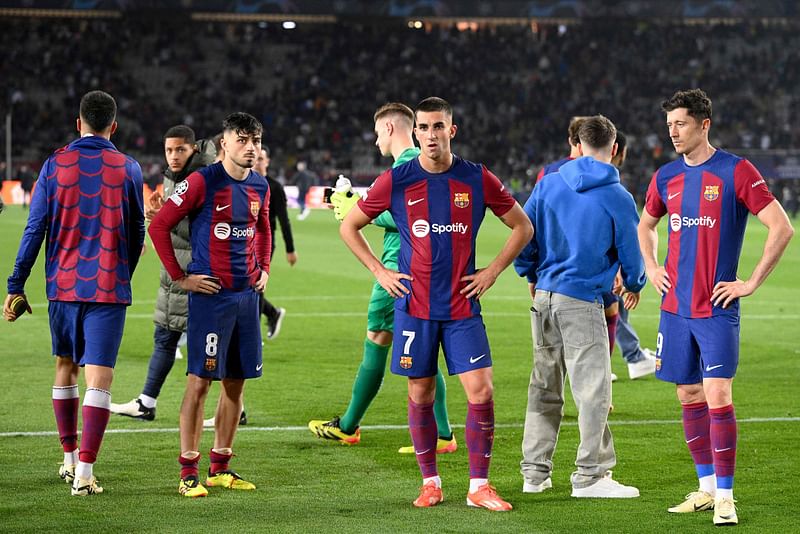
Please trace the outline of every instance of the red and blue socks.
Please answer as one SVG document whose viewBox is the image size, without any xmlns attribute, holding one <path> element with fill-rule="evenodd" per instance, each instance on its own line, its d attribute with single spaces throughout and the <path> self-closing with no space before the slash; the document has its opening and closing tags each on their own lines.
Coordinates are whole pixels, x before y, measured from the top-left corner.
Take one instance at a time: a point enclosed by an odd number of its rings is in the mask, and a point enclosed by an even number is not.
<svg viewBox="0 0 800 534">
<path fill-rule="evenodd" d="M 216 449 L 212 448 L 209 453 L 210 465 L 209 474 L 214 475 L 221 472 L 229 471 L 229 463 L 233 455 L 231 449 Z"/>
<path fill-rule="evenodd" d="M 619 319 L 619 314 L 615 313 L 614 315 L 605 317 L 607 325 L 608 335 L 609 340 L 610 354 L 614 354 L 613 353 L 615 347 L 616 335 L 617 327 Z"/>
<path fill-rule="evenodd" d="M 737 425 L 733 404 L 709 410 L 710 418 L 710 427 L 711 445 L 713 449 L 713 461 L 716 474 L 717 497 L 733 498 L 732 491 L 736 457 L 737 437 Z"/>
<path fill-rule="evenodd" d="M 433 409 L 434 403 L 418 404 L 408 398 L 408 413 L 409 429 L 417 460 L 423 479 L 438 477 L 438 471 L 436 457 L 436 449 L 438 437 L 438 431 Z"/>
<path fill-rule="evenodd" d="M 76 471 L 76 477 L 84 479 L 90 479 L 92 475 L 92 468 L 100 448 L 110 415 L 111 396 L 109 392 L 96 388 L 87 388 L 84 398 L 82 411 L 83 423 L 79 455 L 79 461 Z"/>
<path fill-rule="evenodd" d="M 469 456 L 470 491 L 474 492 L 477 488 L 487 483 L 493 445 L 494 431 L 494 408 L 493 401 L 480 404 L 468 403 L 465 437 Z"/>
<path fill-rule="evenodd" d="M 193 451 L 187 451 L 179 456 L 178 460 L 181 466 L 180 478 L 183 479 L 192 476 L 199 479 L 199 463 L 201 456 L 199 452 Z"/>
<path fill-rule="evenodd" d="M 64 465 L 74 465 L 78 463 L 77 450 L 79 393 L 77 384 L 67 386 L 53 386 L 52 391 L 52 400 L 56 423 L 60 441 L 64 452 Z"/>
</svg>

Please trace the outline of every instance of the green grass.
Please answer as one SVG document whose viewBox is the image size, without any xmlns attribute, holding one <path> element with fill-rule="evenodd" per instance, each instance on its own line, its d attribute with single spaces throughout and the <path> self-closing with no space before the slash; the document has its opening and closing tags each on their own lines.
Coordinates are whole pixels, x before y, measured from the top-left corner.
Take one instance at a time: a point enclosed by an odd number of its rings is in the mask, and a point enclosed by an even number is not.
<svg viewBox="0 0 800 534">
<path fill-rule="evenodd" d="M 538 496 L 522 494 L 518 463 L 531 357 L 527 286 L 509 269 L 482 302 L 495 365 L 497 427 L 491 477 L 501 494 L 516 506 L 512 513 L 498 514 L 466 508 L 467 459 L 463 436 L 465 398 L 457 379 L 448 377 L 450 414 L 461 446 L 456 454 L 439 457 L 447 501 L 433 510 L 415 510 L 410 503 L 418 491 L 419 473 L 414 459 L 396 454 L 397 447 L 407 444 L 405 380 L 387 373 L 383 389 L 364 418 L 361 445 L 346 447 L 318 440 L 305 429 L 306 421 L 343 413 L 361 354 L 371 278 L 338 240 L 337 227 L 330 213 L 316 211 L 306 221 L 294 223 L 300 262 L 290 269 L 279 252 L 274 264 L 267 295 L 289 311 L 280 336 L 264 347 L 265 377 L 248 384 L 245 397 L 250 426 L 242 428 L 235 445 L 234 468 L 259 486 L 255 492 L 241 493 L 212 489 L 208 499 L 190 500 L 177 496 L 178 410 L 183 391 L 185 360 L 178 361 L 161 394 L 156 422 L 147 423 L 112 417 L 95 471 L 107 492 L 94 498 L 74 499 L 56 474 L 62 455 L 57 436 L 22 434 L 55 431 L 50 398 L 53 370 L 40 260 L 26 288 L 35 313 L 13 324 L 0 322 L 0 359 L 5 375 L 0 396 L 0 522 L 1 531 L 173 532 L 222 531 L 304 532 L 308 531 L 391 532 L 692 532 L 712 529 L 710 513 L 674 517 L 664 510 L 695 488 L 696 481 L 683 438 L 673 387 L 651 377 L 631 382 L 618 352 L 612 366 L 621 379 L 614 386 L 615 410 L 610 418 L 618 457 L 615 478 L 641 488 L 640 499 L 607 501 L 571 499 L 569 481 L 577 445 L 576 411 L 569 398 L 555 461 L 554 489 Z M 800 420 L 797 384 L 800 368 L 796 322 L 800 319 L 800 254 L 795 242 L 767 283 L 743 304 L 741 362 L 734 390 L 740 429 L 736 483 L 742 529 L 756 532 L 796 530 L 793 510 Z M 149 249 L 134 278 L 134 304 L 130 309 L 113 388 L 114 399 L 123 403 L 140 393 L 152 347 L 152 310 L 157 286 L 158 259 Z M 0 274 L 10 274 L 26 214 L 14 205 L 0 216 Z M 658 297 L 650 287 L 632 318 L 645 346 L 653 346 L 658 323 Z M 488 217 L 479 241 L 478 263 L 484 265 L 500 247 L 508 232 L 492 217 Z M 767 231 L 754 219 L 749 226 L 739 275 L 747 276 L 760 255 Z M 203 439 L 204 469 L 213 434 L 206 432 Z M 368 238 L 379 247 L 379 233 L 370 228 Z M 207 416 L 213 412 L 213 399 L 206 408 Z"/>
</svg>

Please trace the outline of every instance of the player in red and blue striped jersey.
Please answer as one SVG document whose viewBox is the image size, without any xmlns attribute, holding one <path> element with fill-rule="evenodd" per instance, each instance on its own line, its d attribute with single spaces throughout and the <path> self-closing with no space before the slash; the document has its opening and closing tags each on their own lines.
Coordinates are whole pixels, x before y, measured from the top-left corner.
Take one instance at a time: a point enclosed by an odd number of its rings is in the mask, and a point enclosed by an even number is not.
<svg viewBox="0 0 800 534">
<path fill-rule="evenodd" d="M 43 243 L 47 237 L 45 271 L 53 354 L 56 358 L 56 375 L 52 395 L 57 426 L 64 453 L 64 462 L 59 471 L 61 477 L 72 484 L 72 494 L 82 496 L 103 492 L 92 472 L 108 421 L 114 368 L 122 336 L 127 306 L 131 304 L 131 279 L 144 243 L 143 183 L 140 166 L 134 159 L 118 151 L 109 139 L 117 128 L 115 100 L 103 91 L 91 91 L 82 97 L 77 125 L 81 137 L 55 152 L 42 166 L 13 273 L 8 280 L 8 294 L 4 306 L 4 317 L 12 322 L 18 317 L 9 307 L 13 297 L 24 296 L 24 286 Z M 77 382 L 80 367 L 84 367 L 86 386 L 82 411 L 83 425 L 79 454 L 77 444 L 77 429 L 79 396 Z"/>
<path fill-rule="evenodd" d="M 180 183 L 151 223 L 150 234 L 155 248 L 170 277 L 189 293 L 187 385 L 181 409 L 181 479 L 178 492 L 190 498 L 208 495 L 198 478 L 199 450 L 202 427 L 203 406 L 212 380 L 221 380 L 222 392 L 215 417 L 215 438 L 206 484 L 242 490 L 252 490 L 256 487 L 229 469 L 233 442 L 240 418 L 245 379 L 261 377 L 262 371 L 261 337 L 258 292 L 263 292 L 268 279 L 271 245 L 271 235 L 268 216 L 269 190 L 267 180 L 252 169 L 261 148 L 262 127 L 258 120 L 246 113 L 232 113 L 223 122 L 222 148 L 225 152 L 224 160 L 194 172 Z M 190 223 L 192 258 L 186 273 L 180 267 L 172 247 L 170 230 L 188 215 Z"/>
<path fill-rule="evenodd" d="M 570 147 L 570 152 L 569 156 L 553 162 L 549 163 L 542 167 L 536 177 L 536 184 L 546 175 L 557 172 L 562 165 L 576 158 L 581 156 L 578 146 L 579 142 L 578 131 L 585 116 L 575 116 L 571 118 L 568 128 L 568 143 Z"/>
<path fill-rule="evenodd" d="M 469 162 L 452 154 L 449 143 L 458 130 L 452 122 L 452 106 L 438 97 L 429 97 L 417 105 L 415 134 L 422 150 L 419 157 L 386 172 L 377 178 L 365 199 L 360 200 L 343 221 L 340 232 L 345 243 L 370 270 L 384 289 L 396 299 L 392 372 L 408 377 L 409 400 L 408 407 L 410 433 L 423 478 L 423 488 L 413 505 L 424 508 L 438 504 L 443 499 L 436 461 L 437 429 L 433 409 L 439 347 L 443 347 L 449 374 L 458 374 L 468 398 L 467 422 L 465 436 L 469 453 L 470 487 L 467 504 L 499 512 L 510 510 L 512 506 L 500 498 L 487 480 L 494 433 L 494 417 L 491 355 L 478 301 L 531 238 L 533 231 L 529 220 L 497 178 L 482 165 Z M 385 210 L 390 210 L 400 234 L 399 272 L 387 269 L 373 253 L 359 230 Z M 496 258 L 484 269 L 475 269 L 475 241 L 487 207 L 513 231 Z"/>
<path fill-rule="evenodd" d="M 737 369 L 739 348 L 739 298 L 751 295 L 774 269 L 793 234 L 792 226 L 782 207 L 769 191 L 764 180 L 750 161 L 713 147 L 708 140 L 712 111 L 711 101 L 701 89 L 676 92 L 662 104 L 672 142 L 680 158 L 661 167 L 652 178 L 639 228 L 639 237 L 648 277 L 662 297 L 661 318 L 657 342 L 656 377 L 676 384 L 678 398 L 682 406 L 685 438 L 696 467 L 700 488 L 689 495 L 686 501 L 668 510 L 675 513 L 692 512 L 714 508 L 714 524 L 726 525 L 738 523 L 732 492 L 736 453 L 737 429 L 732 397 L 732 381 Z M 749 213 L 755 214 L 768 230 L 764 252 L 748 280 L 737 279 L 737 268 Z M 666 214 L 669 218 L 667 257 L 663 266 L 657 262 L 657 223 Z"/>
</svg>

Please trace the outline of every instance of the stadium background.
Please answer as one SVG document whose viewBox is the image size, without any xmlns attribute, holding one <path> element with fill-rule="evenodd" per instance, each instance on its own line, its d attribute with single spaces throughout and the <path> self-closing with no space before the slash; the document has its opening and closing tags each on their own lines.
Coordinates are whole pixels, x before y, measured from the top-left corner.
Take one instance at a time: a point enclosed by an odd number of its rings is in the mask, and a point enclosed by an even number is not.
<svg viewBox="0 0 800 534">
<path fill-rule="evenodd" d="M 617 1 L 358 1 L 180 0 L 152 1 L 0 1 L 0 131 L 2 193 L 8 205 L 22 201 L 16 179 L 22 164 L 37 171 L 47 154 L 72 139 L 78 98 L 89 89 L 102 88 L 118 98 L 120 128 L 112 141 L 138 158 L 154 185 L 163 166 L 162 134 L 171 124 L 188 123 L 204 138 L 217 133 L 224 115 L 238 109 L 261 118 L 273 157 L 271 173 L 291 186 L 297 160 L 307 160 L 323 186 L 343 172 L 364 186 L 388 164 L 373 147 L 372 111 L 388 99 L 414 103 L 432 93 L 452 101 L 460 129 L 453 148 L 458 155 L 487 163 L 523 201 L 541 164 L 566 155 L 566 124 L 572 115 L 604 113 L 629 135 L 630 156 L 622 177 L 639 200 L 654 169 L 674 156 L 658 104 L 677 89 L 702 86 L 715 102 L 711 144 L 750 156 L 792 216 L 796 214 L 800 171 L 797 85 L 800 80 L 800 26 L 796 2 L 701 0 L 667 2 Z M 405 505 L 417 484 L 416 467 L 391 450 L 406 441 L 403 383 L 390 377 L 364 424 L 374 426 L 363 446 L 342 450 L 315 441 L 301 426 L 310 418 L 331 416 L 344 407 L 363 332 L 369 277 L 338 241 L 335 224 L 326 212 L 294 224 L 301 263 L 289 270 L 278 254 L 270 292 L 290 309 L 284 334 L 265 349 L 274 374 L 247 390 L 255 431 L 242 433 L 237 450 L 242 463 L 261 473 L 259 492 L 244 499 L 213 494 L 203 508 L 174 501 L 177 408 L 184 378 L 175 370 L 168 381 L 153 434 L 141 433 L 143 424 L 112 419 L 111 429 L 131 434 L 109 434 L 101 452 L 98 474 L 111 490 L 99 504 L 74 504 L 52 478 L 59 452 L 56 438 L 34 434 L 53 430 L 48 394 L 51 377 L 40 266 L 28 288 L 36 313 L 14 325 L 0 324 L 0 362 L 7 371 L 7 386 L 0 395 L 0 468 L 20 483 L 1 487 L 0 530 L 39 531 L 87 524 L 104 530 L 172 531 L 203 527 L 245 531 L 261 527 L 274 531 L 344 528 L 354 531 L 573 531 L 578 528 L 642 531 L 693 530 L 711 525 L 697 519 L 664 517 L 662 506 L 692 489 L 688 453 L 681 441 L 673 391 L 652 379 L 615 385 L 614 429 L 622 473 L 644 490 L 639 504 L 573 504 L 565 487 L 575 447 L 574 409 L 567 399 L 567 423 L 557 455 L 561 491 L 540 500 L 520 497 L 517 467 L 530 348 L 524 283 L 506 272 L 485 302 L 487 324 L 495 353 L 514 356 L 497 362 L 499 442 L 492 476 L 520 514 L 504 520 L 480 516 L 480 529 L 458 500 L 465 456 L 444 460 L 449 506 L 428 516 L 412 515 Z M 737 381 L 742 432 L 737 491 L 743 502 L 741 527 L 756 531 L 792 529 L 779 511 L 790 507 L 789 484 L 770 486 L 776 473 L 790 473 L 797 458 L 790 445 L 798 436 L 796 320 L 800 319 L 797 245 L 793 244 L 767 284 L 744 306 L 742 379 Z M 151 346 L 150 315 L 157 282 L 157 259 L 151 254 L 143 260 L 114 388 L 115 400 L 125 401 L 139 392 Z M 0 217 L 0 271 L 10 273 L 26 212 L 12 204 Z M 648 289 L 634 324 L 651 347 L 657 323 L 657 297 Z M 749 231 L 741 272 L 746 276 L 759 256 L 764 233 L 755 220 Z M 484 262 L 503 237 L 502 228 L 490 224 L 481 238 Z M 453 420 L 463 422 L 461 387 L 451 379 Z M 617 353 L 613 362 L 618 374 L 625 375 Z"/>
</svg>

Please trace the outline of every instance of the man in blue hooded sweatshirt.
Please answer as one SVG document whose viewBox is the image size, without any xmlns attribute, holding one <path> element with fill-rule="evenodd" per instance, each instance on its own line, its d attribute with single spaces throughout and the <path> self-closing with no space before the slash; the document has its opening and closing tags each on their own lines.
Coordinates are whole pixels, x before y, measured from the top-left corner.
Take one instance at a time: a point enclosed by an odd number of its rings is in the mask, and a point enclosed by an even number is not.
<svg viewBox="0 0 800 534">
<path fill-rule="evenodd" d="M 524 478 L 523 493 L 539 493 L 551 487 L 552 459 L 563 414 L 565 372 L 569 377 L 578 413 L 580 438 L 575 471 L 571 477 L 572 497 L 632 498 L 640 496 L 637 488 L 623 485 L 612 479 L 609 471 L 616 463 L 613 441 L 607 422 L 611 395 L 611 374 L 608 337 L 601 295 L 612 286 L 615 275 L 621 266 L 627 308 L 635 307 L 646 281 L 643 261 L 638 249 L 637 226 L 639 220 L 633 198 L 620 183 L 618 170 L 609 163 L 616 150 L 616 129 L 608 118 L 599 115 L 585 119 L 578 130 L 581 157 L 566 163 L 556 172 L 544 176 L 523 208 L 535 227 L 535 237 L 514 262 L 517 273 L 528 278 L 533 299 L 532 326 L 535 354 L 529 388 L 527 412 L 523 437 L 521 471 Z"/>
</svg>

